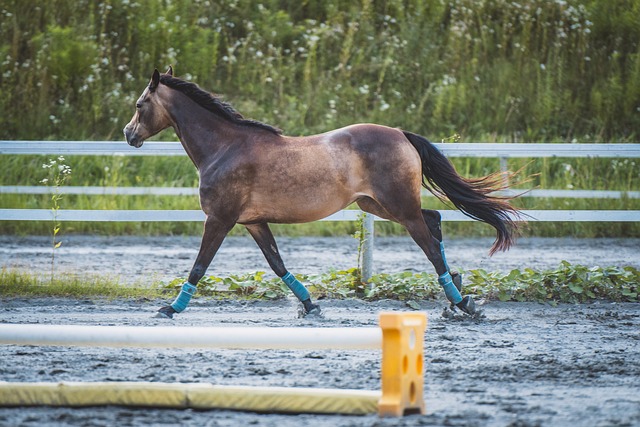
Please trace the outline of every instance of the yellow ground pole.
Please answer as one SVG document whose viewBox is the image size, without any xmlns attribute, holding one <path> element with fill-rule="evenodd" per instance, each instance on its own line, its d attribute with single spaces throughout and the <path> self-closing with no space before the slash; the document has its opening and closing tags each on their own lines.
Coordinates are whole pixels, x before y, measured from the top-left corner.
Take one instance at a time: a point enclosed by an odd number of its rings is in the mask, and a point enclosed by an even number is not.
<svg viewBox="0 0 640 427">
<path fill-rule="evenodd" d="M 50 382 L 30 383 L 0 382 L 0 406 L 10 407 L 17 406 L 55 406 L 76 407 L 99 406 L 116 406 L 207 409 L 222 409 L 257 412 L 343 414 L 360 415 L 376 413 L 380 392 L 376 391 L 309 388 L 224 386 L 201 383 L 101 382 Z"/>
<path fill-rule="evenodd" d="M 424 335 L 427 324 L 426 313 L 413 313 L 387 312 L 380 314 L 379 320 L 382 336 L 381 391 L 306 388 L 224 386 L 205 383 L 96 382 L 38 382 L 34 383 L 0 382 L 0 407 L 35 406 L 64 406 L 75 407 L 112 405 L 117 406 L 210 409 L 223 409 L 260 412 L 345 414 L 361 415 L 377 413 L 381 416 L 402 416 L 408 414 L 425 414 L 425 405 L 423 396 L 424 380 Z M 22 338 L 4 339 L 3 344 L 30 345 Z M 91 345 L 89 342 L 77 345 Z"/>
</svg>

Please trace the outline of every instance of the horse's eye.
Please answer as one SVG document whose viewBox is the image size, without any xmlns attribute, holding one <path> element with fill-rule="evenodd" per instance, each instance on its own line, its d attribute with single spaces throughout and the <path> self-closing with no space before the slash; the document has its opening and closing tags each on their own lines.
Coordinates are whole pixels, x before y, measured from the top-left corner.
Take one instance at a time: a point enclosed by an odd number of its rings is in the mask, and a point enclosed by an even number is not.
<svg viewBox="0 0 640 427">
<path fill-rule="evenodd" d="M 142 107 L 142 103 L 136 103 L 136 109 L 141 109 Z"/>
</svg>

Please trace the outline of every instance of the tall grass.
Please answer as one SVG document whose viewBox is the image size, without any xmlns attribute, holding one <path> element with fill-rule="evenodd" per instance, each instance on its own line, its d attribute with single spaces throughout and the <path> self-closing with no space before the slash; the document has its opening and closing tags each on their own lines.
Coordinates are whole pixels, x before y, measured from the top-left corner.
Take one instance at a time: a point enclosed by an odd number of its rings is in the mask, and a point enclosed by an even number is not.
<svg viewBox="0 0 640 427">
<path fill-rule="evenodd" d="M 178 75 L 221 95 L 246 116 L 279 126 L 292 135 L 320 132 L 355 122 L 374 122 L 404 128 L 437 140 L 461 133 L 462 141 L 577 142 L 637 141 L 640 121 L 640 0 L 408 0 L 310 1 L 191 0 L 0 0 L 0 139 L 122 139 L 121 129 L 133 113 L 134 104 L 154 68 L 173 65 Z M 197 176 L 187 158 L 72 157 L 73 185 L 127 186 L 132 185 L 196 186 Z M 636 190 L 640 188 L 637 165 L 618 161 L 550 159 L 531 162 L 525 173 L 540 173 L 534 184 L 544 188 L 564 188 Z M 63 208 L 198 208 L 195 197 L 65 197 Z M 34 156 L 1 156 L 0 184 L 36 185 L 43 159 Z M 199 233 L 200 224 L 77 224 L 64 225 L 78 232 Z M 532 234 L 560 233 L 638 235 L 638 225 L 532 224 Z M 548 200 L 535 207 L 637 208 L 637 200 L 615 201 Z M 277 227 L 279 233 L 337 234 L 354 231 L 351 225 L 325 223 L 315 225 Z M 459 160 L 455 162 L 462 175 L 477 176 L 498 170 L 497 160 Z M 0 207 L 48 207 L 46 197 L 0 194 Z M 41 224 L 3 222 L 0 233 L 46 232 Z M 480 224 L 448 224 L 447 229 L 455 233 L 492 233 Z M 381 233 L 398 232 L 392 225 L 378 224 Z M 158 137 L 176 139 L 169 130 Z M 524 164 L 513 160 L 512 170 Z"/>
<path fill-rule="evenodd" d="M 589 141 L 636 140 L 640 121 L 640 0 L 615 1 L 589 0 L 412 0 L 308 1 L 302 2 L 233 0 L 207 1 L 103 0 L 1 0 L 0 9 L 0 103 L 0 139 L 117 139 L 153 69 L 173 64 L 178 74 L 224 96 L 247 116 L 278 125 L 292 135 L 322 131 L 353 122 L 372 121 L 405 128 L 439 139 L 457 131 L 466 141 L 488 134 L 502 140 L 545 141 L 552 139 Z"/>
</svg>

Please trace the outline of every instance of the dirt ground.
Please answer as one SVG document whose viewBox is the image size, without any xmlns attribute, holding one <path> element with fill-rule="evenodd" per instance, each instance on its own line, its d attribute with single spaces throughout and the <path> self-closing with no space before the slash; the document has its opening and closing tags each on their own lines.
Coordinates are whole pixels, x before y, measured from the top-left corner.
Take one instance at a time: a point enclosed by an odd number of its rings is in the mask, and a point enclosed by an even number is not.
<svg viewBox="0 0 640 427">
<path fill-rule="evenodd" d="M 104 274 L 118 277 L 124 282 L 167 280 L 187 276 L 198 252 L 200 237 L 150 237 L 128 236 L 107 237 L 76 235 L 62 235 L 62 247 L 55 251 L 55 271 Z M 521 238 L 509 251 L 489 257 L 488 251 L 494 240 L 490 238 L 471 238 L 467 239 L 445 239 L 447 259 L 451 267 L 463 270 L 482 268 L 488 271 L 519 269 L 528 267 L 541 270 L 556 268 L 563 259 L 577 265 L 620 266 L 627 265 L 640 268 L 640 239 Z M 285 264 L 292 273 L 309 274 L 350 268 L 357 265 L 357 240 L 351 237 L 318 238 L 314 237 L 291 238 L 279 237 L 277 242 Z M 0 266 L 12 267 L 49 275 L 51 267 L 51 239 L 45 236 L 31 237 L 0 236 Z M 434 271 L 425 256 L 409 237 L 375 237 L 374 272 L 383 273 L 406 271 Z M 249 237 L 227 237 L 207 273 L 222 276 L 232 273 L 263 271 L 271 272 L 267 263 L 254 241 Z"/>
<path fill-rule="evenodd" d="M 425 340 L 425 416 L 414 415 L 399 419 L 380 419 L 376 416 L 349 416 L 260 414 L 223 411 L 162 410 L 113 407 L 77 409 L 63 408 L 0 408 L 0 426 L 135 426 L 168 425 L 219 426 L 253 425 L 283 427 L 304 425 L 323 426 L 640 426 L 640 304 L 600 303 L 552 307 L 540 304 L 486 302 L 482 307 L 484 317 L 476 320 L 442 317 L 445 300 L 422 302 L 429 319 Z M 381 356 L 376 351 L 238 351 L 122 349 L 12 346 L 0 346 L 0 381 L 130 381 L 207 382 L 216 384 L 379 389 Z M 376 325 L 379 311 L 410 309 L 400 302 L 390 301 L 323 300 L 324 319 L 299 319 L 293 299 L 271 302 L 207 301 L 196 299 L 187 311 L 171 321 L 151 317 L 162 301 L 126 301 L 1 298 L 0 323 L 22 323 L 113 325 L 172 325 L 360 327 Z M 69 236 L 57 256 L 58 269 L 121 275 L 124 280 L 136 281 L 147 277 L 170 278 L 187 273 L 197 250 L 197 238 L 104 238 Z M 640 265 L 640 239 L 577 240 L 573 239 L 523 239 L 515 250 L 488 259 L 489 239 L 450 240 L 447 245 L 450 263 L 468 269 L 553 268 L 562 260 L 589 265 Z M 292 272 L 306 273 L 353 266 L 354 239 L 280 239 L 283 257 Z M 0 238 L 0 265 L 47 272 L 51 253 L 45 238 Z M 405 238 L 377 239 L 375 261 L 376 271 L 420 270 L 426 265 L 414 244 Z M 264 270 L 268 267 L 254 244 L 243 237 L 226 241 L 210 274 L 222 275 L 228 272 Z"/>
</svg>

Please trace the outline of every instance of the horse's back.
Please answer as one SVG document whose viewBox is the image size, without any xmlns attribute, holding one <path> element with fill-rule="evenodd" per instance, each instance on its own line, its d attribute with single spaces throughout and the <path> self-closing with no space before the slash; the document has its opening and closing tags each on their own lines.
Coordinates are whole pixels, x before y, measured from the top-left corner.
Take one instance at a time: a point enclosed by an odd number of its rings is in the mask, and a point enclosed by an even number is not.
<svg viewBox="0 0 640 427">
<path fill-rule="evenodd" d="M 327 140 L 327 139 L 339 141 L 345 138 L 349 138 L 351 144 L 355 147 L 362 145 L 379 144 L 386 145 L 406 141 L 403 133 L 399 129 L 377 124 L 364 123 L 350 125 L 321 134 L 310 137 L 309 138 L 321 140 Z"/>
<path fill-rule="evenodd" d="M 405 168 L 415 168 L 420 169 L 420 159 L 417 152 L 400 129 L 374 124 L 355 124 L 324 134 L 331 142 L 329 143 L 343 148 L 359 158 L 364 168 L 372 173 L 380 172 L 380 168 L 385 169 L 389 167 L 398 168 L 400 163 Z"/>
</svg>

